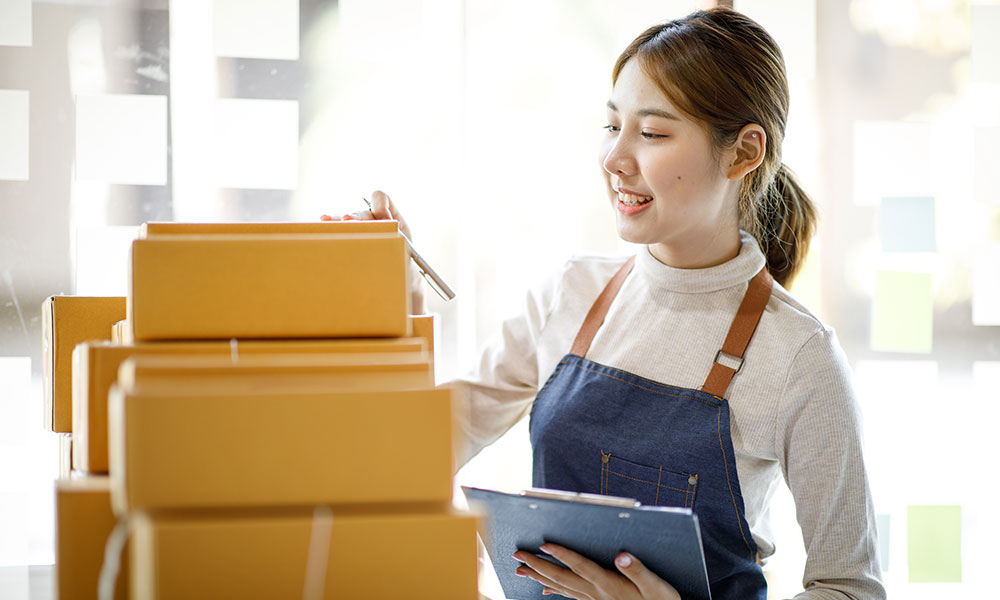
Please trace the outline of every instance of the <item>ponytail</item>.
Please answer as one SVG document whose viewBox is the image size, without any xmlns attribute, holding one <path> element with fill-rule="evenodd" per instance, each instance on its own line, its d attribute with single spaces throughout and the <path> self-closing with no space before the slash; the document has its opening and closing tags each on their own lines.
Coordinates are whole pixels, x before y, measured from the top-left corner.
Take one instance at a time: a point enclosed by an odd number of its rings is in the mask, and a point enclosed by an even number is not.
<svg viewBox="0 0 1000 600">
<path fill-rule="evenodd" d="M 767 268 L 777 282 L 787 287 L 801 268 L 807 254 L 811 238 L 815 231 L 817 218 L 815 207 L 791 170 L 782 163 L 764 193 L 753 223 L 746 223 L 747 228 L 757 240 L 766 258 Z"/>
</svg>

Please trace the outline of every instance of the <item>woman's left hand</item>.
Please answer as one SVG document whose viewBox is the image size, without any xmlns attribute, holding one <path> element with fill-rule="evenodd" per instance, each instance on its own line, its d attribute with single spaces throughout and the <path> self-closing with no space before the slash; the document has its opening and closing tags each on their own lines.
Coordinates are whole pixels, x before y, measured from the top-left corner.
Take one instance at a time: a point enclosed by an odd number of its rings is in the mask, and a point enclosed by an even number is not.
<svg viewBox="0 0 1000 600">
<path fill-rule="evenodd" d="M 550 543 L 541 545 L 541 550 L 557 559 L 570 569 L 561 567 L 525 551 L 518 551 L 512 556 L 524 564 L 517 569 L 518 575 L 530 578 L 544 585 L 543 594 L 556 594 L 580 600 L 680 600 L 680 596 L 672 586 L 646 568 L 640 561 L 630 554 L 621 552 L 614 561 L 619 572 L 607 570 L 572 550 Z"/>
</svg>

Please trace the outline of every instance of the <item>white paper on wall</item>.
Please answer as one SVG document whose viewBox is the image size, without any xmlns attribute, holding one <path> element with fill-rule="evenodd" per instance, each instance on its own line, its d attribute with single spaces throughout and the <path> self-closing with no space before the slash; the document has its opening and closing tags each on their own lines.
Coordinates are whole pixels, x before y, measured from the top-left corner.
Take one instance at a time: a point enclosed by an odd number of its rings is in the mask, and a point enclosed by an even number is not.
<svg viewBox="0 0 1000 600">
<path fill-rule="evenodd" d="M 974 133 L 974 194 L 976 201 L 987 205 L 1000 206 L 1000 180 L 997 176 L 997 167 L 1000 163 L 1000 148 L 997 143 L 1000 138 L 1000 127 L 977 127 Z"/>
<path fill-rule="evenodd" d="M 971 60 L 972 80 L 980 82 L 1000 83 L 1000 25 L 1000 5 L 974 5 L 971 7 L 972 43 L 970 54 Z"/>
<path fill-rule="evenodd" d="M 76 100 L 76 179 L 86 181 L 100 181 L 108 183 L 150 185 L 165 185 L 167 181 L 167 97 L 160 95 L 77 95 Z"/>
<path fill-rule="evenodd" d="M 20 90 L 0 89 L 0 180 L 27 180 L 29 176 L 29 151 L 30 95 L 27 90 Z"/>
<path fill-rule="evenodd" d="M 991 326 L 1000 325 L 1000 242 L 993 242 L 977 249 L 973 258 L 972 305 L 972 320 L 974 325 L 985 326 Z"/>
<path fill-rule="evenodd" d="M 214 48 L 216 56 L 295 60 L 299 59 L 299 0 L 258 0 L 252 3 L 241 0 L 213 0 L 213 32 Z"/>
<path fill-rule="evenodd" d="M 1 0 L 0 5 L 0 46 L 32 46 L 32 0 Z"/>
</svg>

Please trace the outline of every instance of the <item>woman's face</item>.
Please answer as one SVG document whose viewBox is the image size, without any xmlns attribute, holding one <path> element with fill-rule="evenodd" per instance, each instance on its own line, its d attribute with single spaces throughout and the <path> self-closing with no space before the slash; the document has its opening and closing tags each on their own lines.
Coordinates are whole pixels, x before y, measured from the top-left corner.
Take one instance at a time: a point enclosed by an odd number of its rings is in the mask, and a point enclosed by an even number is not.
<svg viewBox="0 0 1000 600">
<path fill-rule="evenodd" d="M 615 212 L 618 235 L 624 240 L 649 245 L 654 256 L 666 264 L 681 268 L 695 268 L 719 264 L 735 256 L 739 249 L 738 215 L 736 204 L 739 182 L 728 179 L 723 164 L 726 158 L 714 156 L 708 133 L 701 125 L 677 109 L 638 65 L 636 60 L 630 60 L 620 72 L 608 103 L 608 133 L 601 146 L 601 159 L 610 199 Z"/>
</svg>

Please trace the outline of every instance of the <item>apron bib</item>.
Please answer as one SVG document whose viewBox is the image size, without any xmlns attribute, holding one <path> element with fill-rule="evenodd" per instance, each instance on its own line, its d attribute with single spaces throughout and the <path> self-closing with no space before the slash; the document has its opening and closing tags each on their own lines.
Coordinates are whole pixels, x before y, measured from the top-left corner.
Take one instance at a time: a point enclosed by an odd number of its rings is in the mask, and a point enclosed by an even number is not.
<svg viewBox="0 0 1000 600">
<path fill-rule="evenodd" d="M 757 559 L 757 548 L 744 515 L 744 503 L 737 475 L 730 431 L 730 414 L 725 394 L 732 376 L 742 367 L 743 355 L 771 293 L 772 279 L 764 268 L 752 281 L 701 391 L 670 386 L 588 360 L 585 355 L 614 298 L 634 264 L 634 256 L 621 267 L 590 309 L 570 352 L 560 362 L 534 401 L 529 423 L 533 457 L 533 485 L 537 487 L 635 498 L 645 505 L 688 507 L 698 515 L 711 591 L 714 599 L 766 599 L 766 583 Z M 724 354 L 738 366 L 730 367 L 718 361 Z"/>
</svg>

